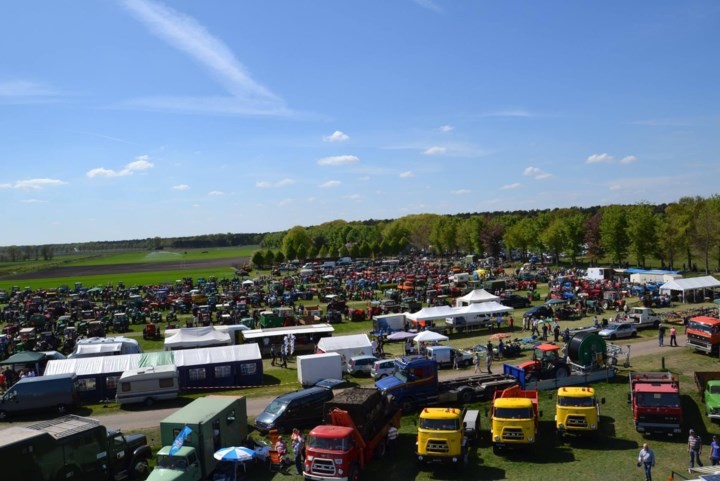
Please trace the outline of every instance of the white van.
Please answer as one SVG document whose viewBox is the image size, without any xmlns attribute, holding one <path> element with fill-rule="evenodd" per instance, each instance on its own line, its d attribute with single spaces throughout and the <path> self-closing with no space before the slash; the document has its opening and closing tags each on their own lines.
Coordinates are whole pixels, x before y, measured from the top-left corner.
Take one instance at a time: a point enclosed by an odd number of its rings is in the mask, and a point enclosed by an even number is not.
<svg viewBox="0 0 720 481">
<path fill-rule="evenodd" d="M 437 362 L 439 367 L 452 367 L 454 363 L 454 359 L 456 356 L 458 360 L 457 363 L 459 367 L 466 367 L 472 364 L 472 355 L 470 354 L 450 346 L 428 346 L 426 349 L 426 354 L 428 359 L 432 359 Z"/>
<path fill-rule="evenodd" d="M 117 385 L 116 402 L 120 404 L 143 403 L 149 406 L 156 401 L 177 398 L 179 390 L 177 366 L 173 365 L 162 365 L 164 366 L 146 367 L 127 370 L 121 375 Z"/>
</svg>

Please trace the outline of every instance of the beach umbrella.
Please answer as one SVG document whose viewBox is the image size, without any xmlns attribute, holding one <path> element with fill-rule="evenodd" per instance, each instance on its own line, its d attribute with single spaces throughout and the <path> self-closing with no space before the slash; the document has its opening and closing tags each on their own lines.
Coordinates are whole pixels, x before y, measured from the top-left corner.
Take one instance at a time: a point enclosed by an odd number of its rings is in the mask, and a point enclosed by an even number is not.
<svg viewBox="0 0 720 481">
<path fill-rule="evenodd" d="M 251 449 L 245 447 L 239 446 L 241 447 L 231 447 L 223 448 L 219 450 L 214 453 L 214 458 L 218 460 L 225 461 L 245 462 L 250 460 L 255 457 L 255 451 Z"/>
</svg>

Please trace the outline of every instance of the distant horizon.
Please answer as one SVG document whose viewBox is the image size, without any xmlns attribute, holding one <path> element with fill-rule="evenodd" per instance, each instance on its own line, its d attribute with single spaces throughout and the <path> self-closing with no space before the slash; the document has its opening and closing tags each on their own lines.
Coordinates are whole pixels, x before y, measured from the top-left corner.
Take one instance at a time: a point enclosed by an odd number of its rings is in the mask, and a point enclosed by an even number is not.
<svg viewBox="0 0 720 481">
<path fill-rule="evenodd" d="M 160 0 L 115 0 L 82 4 L 9 2 L 3 9 L 8 22 L 0 32 L 0 107 L 4 121 L 0 134 L 0 201 L 4 207 L 2 245 L 66 244 L 161 237 L 192 237 L 191 232 L 279 232 L 297 225 L 312 226 L 333 220 L 394 219 L 413 214 L 456 215 L 469 212 L 508 211 L 673 202 L 683 197 L 716 195 L 720 166 L 720 63 L 713 62 L 720 39 L 720 4 L 714 1 L 556 2 L 554 8 L 529 0 L 518 3 L 412 0 L 323 3 L 277 0 L 272 6 L 261 0 L 177 3 Z"/>
</svg>

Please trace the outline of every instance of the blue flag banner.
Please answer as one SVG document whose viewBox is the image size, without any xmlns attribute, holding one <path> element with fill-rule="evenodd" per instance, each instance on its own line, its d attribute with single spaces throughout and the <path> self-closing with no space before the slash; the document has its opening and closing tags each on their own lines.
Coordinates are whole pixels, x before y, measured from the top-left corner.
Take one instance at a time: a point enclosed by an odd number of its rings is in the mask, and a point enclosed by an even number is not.
<svg viewBox="0 0 720 481">
<path fill-rule="evenodd" d="M 190 434 L 193 431 L 186 425 L 178 434 L 173 442 L 170 450 L 168 455 L 173 455 L 182 447 L 185 440 Z"/>
</svg>

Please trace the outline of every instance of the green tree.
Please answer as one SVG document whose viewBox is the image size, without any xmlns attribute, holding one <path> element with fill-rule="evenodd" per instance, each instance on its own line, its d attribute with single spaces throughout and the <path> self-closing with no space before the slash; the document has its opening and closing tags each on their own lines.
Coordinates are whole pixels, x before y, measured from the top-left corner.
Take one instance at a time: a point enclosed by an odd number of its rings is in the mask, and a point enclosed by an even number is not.
<svg viewBox="0 0 720 481">
<path fill-rule="evenodd" d="M 604 248 L 610 255 L 614 263 L 619 264 L 626 260 L 630 240 L 627 232 L 628 226 L 628 221 L 626 209 L 622 206 L 618 205 L 610 205 L 602 209 L 602 219 L 600 223 L 600 228 L 601 238 Z"/>
<path fill-rule="evenodd" d="M 582 250 L 585 240 L 585 227 L 586 217 L 580 213 L 571 213 L 562 219 L 562 227 L 564 232 L 565 242 L 564 251 L 571 260 L 574 265 Z"/>
<path fill-rule="evenodd" d="M 476 216 L 472 216 L 459 222 L 457 228 L 457 244 L 459 249 L 466 253 L 481 253 L 484 251 L 481 239 L 481 234 L 484 224 L 483 218 Z"/>
<path fill-rule="evenodd" d="M 487 254 L 496 258 L 499 258 L 502 248 L 502 242 L 504 234 L 504 225 L 494 219 L 490 219 L 486 221 L 485 226 L 481 234 L 481 238 Z"/>
<path fill-rule="evenodd" d="M 256 251 L 255 251 L 251 258 L 251 261 L 254 266 L 258 269 L 262 269 L 265 264 L 265 257 L 263 252 L 259 250 L 258 250 Z"/>
<path fill-rule="evenodd" d="M 275 255 L 273 251 L 271 250 L 267 250 L 264 255 L 265 262 L 268 267 L 272 267 L 274 263 L 275 259 Z"/>
<path fill-rule="evenodd" d="M 559 264 L 560 253 L 564 250 L 568 244 L 565 225 L 562 218 L 557 218 L 552 221 L 542 233 L 543 242 L 548 248 L 552 254 L 556 265 Z"/>
<path fill-rule="evenodd" d="M 646 258 L 657 251 L 658 247 L 657 238 L 657 219 L 652 207 L 646 203 L 640 203 L 629 208 L 627 219 L 627 233 L 630 243 L 630 248 L 635 256 L 639 266 L 645 268 L 646 264 Z"/>
<path fill-rule="evenodd" d="M 301 226 L 295 226 L 286 233 L 282 240 L 282 245 L 281 249 L 287 258 L 294 259 L 297 255 L 300 246 L 304 246 L 308 251 L 313 243 L 305 228 Z"/>
<path fill-rule="evenodd" d="M 704 263 L 706 275 L 710 273 L 710 268 L 709 264 L 711 251 L 718 246 L 720 239 L 720 199 L 717 195 L 707 199 L 702 200 L 699 205 L 693 226 L 692 238 L 694 244 L 702 256 Z"/>
<path fill-rule="evenodd" d="M 585 225 L 585 241 L 587 245 L 587 254 L 591 261 L 596 262 L 605 255 L 605 250 L 602 242 L 601 227 L 600 229 L 602 218 L 602 212 L 598 212 L 586 220 Z"/>
<path fill-rule="evenodd" d="M 298 259 L 303 260 L 307 259 L 308 255 L 308 248 L 306 245 L 302 244 L 297 248 L 296 257 Z"/>
<path fill-rule="evenodd" d="M 282 251 L 277 251 L 274 255 L 274 261 L 277 263 L 282 263 L 284 262 L 286 258 Z"/>
<path fill-rule="evenodd" d="M 434 251 L 439 254 L 448 254 L 456 252 L 457 248 L 457 222 L 452 218 L 447 216 L 435 218 L 431 228 L 430 239 Z"/>
</svg>

